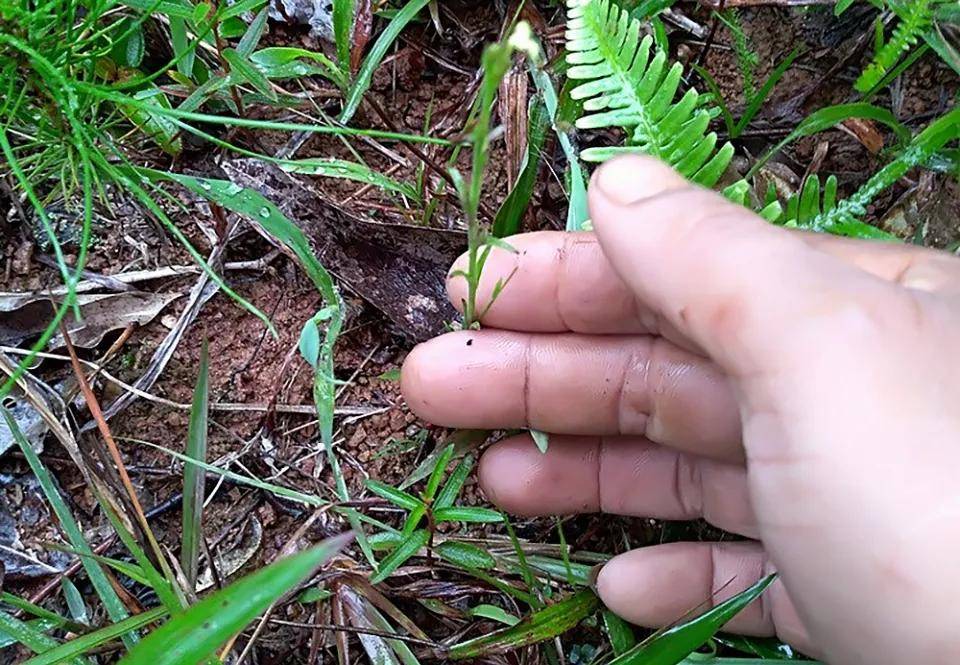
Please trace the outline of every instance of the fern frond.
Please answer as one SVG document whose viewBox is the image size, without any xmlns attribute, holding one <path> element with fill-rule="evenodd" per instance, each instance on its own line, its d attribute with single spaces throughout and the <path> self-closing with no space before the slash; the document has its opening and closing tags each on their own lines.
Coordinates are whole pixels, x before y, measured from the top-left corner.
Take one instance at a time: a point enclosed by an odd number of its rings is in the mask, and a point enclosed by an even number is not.
<svg viewBox="0 0 960 665">
<path fill-rule="evenodd" d="M 912 0 L 906 7 L 901 19 L 890 38 L 876 53 L 872 62 L 864 71 L 855 83 L 855 88 L 860 92 L 866 94 L 881 82 L 886 74 L 898 63 L 903 55 L 916 45 L 919 39 L 932 23 L 934 15 L 934 9 L 938 0 Z"/>
<path fill-rule="evenodd" d="M 654 40 L 648 35 L 640 39 L 641 23 L 610 0 L 568 0 L 567 48 L 568 78 L 585 81 L 571 91 L 572 98 L 584 100 L 584 114 L 575 124 L 582 129 L 621 127 L 629 133 L 628 145 L 624 147 L 587 149 L 581 154 L 585 161 L 603 161 L 623 152 L 639 152 L 657 157 L 673 166 L 686 177 L 707 187 L 713 187 L 724 173 L 733 156 L 733 146 L 727 143 L 717 149 L 718 135 L 708 130 L 712 115 L 711 110 L 703 106 L 699 93 L 692 88 L 675 101 L 683 74 L 683 67 L 679 63 L 669 64 L 667 54 L 653 46 Z"/>
<path fill-rule="evenodd" d="M 866 239 L 895 239 L 881 230 L 864 222 L 860 219 L 867 211 L 859 192 L 848 199 L 838 200 L 838 182 L 836 176 L 830 175 L 821 186 L 820 176 L 812 175 L 805 180 L 799 190 L 788 199 L 785 212 L 777 222 L 788 227 Z"/>
</svg>

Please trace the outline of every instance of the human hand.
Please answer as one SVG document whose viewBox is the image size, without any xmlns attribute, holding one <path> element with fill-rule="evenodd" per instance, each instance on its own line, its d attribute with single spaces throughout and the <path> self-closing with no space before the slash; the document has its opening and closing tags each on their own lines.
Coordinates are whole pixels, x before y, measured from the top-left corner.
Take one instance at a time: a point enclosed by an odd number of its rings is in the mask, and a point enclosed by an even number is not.
<svg viewBox="0 0 960 665">
<path fill-rule="evenodd" d="M 590 213 L 597 233 L 531 233 L 507 239 L 520 254 L 494 250 L 483 273 L 479 310 L 498 279 L 514 276 L 483 318 L 484 330 L 451 333 L 417 346 L 403 368 L 402 389 L 413 412 L 433 423 L 464 428 L 534 428 L 552 433 L 547 454 L 540 454 L 527 434 L 491 446 L 480 461 L 479 479 L 490 500 L 516 515 L 595 512 L 673 519 L 703 519 L 754 540 L 734 543 L 678 543 L 645 547 L 613 558 L 599 573 L 596 589 L 608 607 L 630 621 L 652 627 L 672 622 L 708 599 L 714 604 L 746 588 L 775 568 L 781 576 L 763 596 L 729 623 L 726 630 L 752 635 L 776 635 L 804 651 L 834 663 L 954 663 L 960 660 L 957 601 L 960 592 L 960 371 L 960 259 L 917 248 L 810 235 L 775 227 L 715 194 L 692 186 L 657 161 L 627 156 L 597 169 L 590 188 Z M 462 278 L 447 286 L 454 304 L 466 297 Z"/>
</svg>

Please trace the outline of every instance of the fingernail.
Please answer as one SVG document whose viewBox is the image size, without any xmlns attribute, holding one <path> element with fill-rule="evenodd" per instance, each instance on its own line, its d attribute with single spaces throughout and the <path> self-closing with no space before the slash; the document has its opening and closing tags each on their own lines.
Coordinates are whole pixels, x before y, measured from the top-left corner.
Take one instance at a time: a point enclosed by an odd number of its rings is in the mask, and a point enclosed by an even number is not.
<svg viewBox="0 0 960 665">
<path fill-rule="evenodd" d="M 639 183 L 638 172 L 635 166 L 635 160 L 629 159 L 618 159 L 604 165 L 598 169 L 595 178 L 595 183 L 605 197 L 613 203 L 619 205 L 629 205 L 647 197 Z"/>
<path fill-rule="evenodd" d="M 597 564 L 590 569 L 587 579 L 587 584 L 591 590 L 593 590 L 595 594 L 600 595 L 597 586 L 598 577 L 605 564 Z"/>
<path fill-rule="evenodd" d="M 686 186 L 686 181 L 670 167 L 656 159 L 638 155 L 630 155 L 617 158 L 601 166 L 595 173 L 593 183 L 608 200 L 616 205 L 628 206 L 666 191 Z"/>
</svg>

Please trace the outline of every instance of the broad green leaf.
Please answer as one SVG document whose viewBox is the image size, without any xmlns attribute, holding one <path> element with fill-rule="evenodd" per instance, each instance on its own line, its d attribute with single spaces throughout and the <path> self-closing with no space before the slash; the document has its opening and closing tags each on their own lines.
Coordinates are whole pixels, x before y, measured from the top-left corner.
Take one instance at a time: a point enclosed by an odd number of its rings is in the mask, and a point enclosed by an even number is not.
<svg viewBox="0 0 960 665">
<path fill-rule="evenodd" d="M 237 2 L 231 3 L 224 3 L 222 7 L 218 12 L 218 16 L 221 21 L 234 17 L 238 17 L 247 12 L 255 11 L 267 2 L 267 0 L 238 0 Z M 139 2 L 149 1 L 151 0 L 136 0 Z"/>
<path fill-rule="evenodd" d="M 344 107 L 339 117 L 339 121 L 343 124 L 347 124 L 358 109 L 364 95 L 372 81 L 373 75 L 387 51 L 405 27 L 431 0 L 409 0 L 405 6 L 391 19 L 386 29 L 382 32 L 365 58 L 355 80 L 346 95 Z M 349 44 L 346 45 L 346 60 L 343 54 L 340 55 L 340 64 L 342 68 L 348 67 L 349 59 Z M 343 2 L 348 0 L 337 0 Z"/>
<path fill-rule="evenodd" d="M 299 340 L 299 352 L 312 368 L 317 369 L 321 347 L 321 340 L 319 327 L 315 317 L 311 317 L 304 325 Z"/>
<path fill-rule="evenodd" d="M 448 655 L 453 660 L 460 660 L 507 652 L 521 647 L 546 641 L 564 633 L 573 628 L 600 606 L 599 598 L 591 591 L 585 590 L 530 615 L 514 626 L 455 645 L 451 648 Z"/>
<path fill-rule="evenodd" d="M 504 520 L 502 516 L 498 511 L 485 508 L 475 507 L 467 507 L 453 506 L 455 507 L 444 508 L 434 512 L 434 517 L 437 522 L 451 522 L 456 521 L 474 523 L 498 523 Z"/>
<path fill-rule="evenodd" d="M 202 519 L 206 473 L 198 465 L 184 464 L 183 472 L 182 533 L 181 556 L 181 567 L 187 582 L 190 592 L 195 591 L 202 538 Z M 207 339 L 204 339 L 201 344 L 198 375 L 195 387 L 188 426 L 187 443 L 185 453 L 191 458 L 202 462 L 206 462 L 207 448 L 209 398 L 208 389 L 209 359 Z"/>
<path fill-rule="evenodd" d="M 49 619 L 35 619 L 24 622 L 33 631 L 37 633 L 45 633 L 53 629 L 61 626 L 62 622 L 53 621 Z M 0 650 L 18 643 L 17 639 L 7 634 L 0 630 Z"/>
<path fill-rule="evenodd" d="M 398 545 L 388 556 L 381 561 L 375 574 L 371 577 L 370 582 L 376 584 L 383 581 L 401 565 L 419 552 L 429 541 L 429 532 L 425 529 L 420 529 L 415 531 Z"/>
<path fill-rule="evenodd" d="M 361 163 L 333 158 L 307 158 L 309 159 L 283 161 L 279 166 L 284 170 L 289 172 L 350 180 L 367 184 L 389 191 L 398 193 L 414 201 L 419 201 L 419 196 L 415 188 L 408 184 L 400 182 L 382 174 Z"/>
<path fill-rule="evenodd" d="M 280 560 L 248 576 L 205 598 L 148 635 L 119 662 L 123 665 L 180 665 L 197 663 L 211 656 L 229 638 L 240 631 L 254 618 L 291 589 L 309 577 L 321 566 L 350 542 L 352 535 L 348 533 L 330 539 L 308 550 Z"/>
<path fill-rule="evenodd" d="M 459 567 L 469 569 L 487 570 L 496 567 L 496 562 L 493 556 L 476 545 L 454 541 L 447 541 L 434 548 L 435 552 L 443 559 Z"/>
<path fill-rule="evenodd" d="M 269 78 L 274 79 L 293 78 L 317 74 L 326 77 L 341 87 L 345 86 L 345 76 L 336 64 L 328 58 L 324 54 L 295 47 L 268 47 L 259 50 L 250 55 L 250 60 Z"/>
<path fill-rule="evenodd" d="M 179 135 L 180 131 L 176 124 L 162 114 L 162 110 L 171 108 L 169 100 L 160 88 L 152 86 L 132 94 L 131 98 L 142 104 L 137 106 L 130 104 L 118 104 L 118 108 L 142 131 L 153 139 L 164 151 L 174 155 L 181 151 L 182 145 Z"/>
<path fill-rule="evenodd" d="M 746 590 L 723 602 L 697 617 L 673 627 L 659 631 L 630 650 L 611 661 L 610 665 L 676 665 L 706 642 L 726 623 L 748 605 L 758 598 L 777 576 L 771 575 L 762 579 Z"/>
<path fill-rule="evenodd" d="M 127 619 L 95 631 L 78 636 L 64 643 L 43 652 L 26 661 L 23 665 L 51 665 L 74 658 L 103 645 L 111 642 L 130 631 L 138 629 L 166 616 L 167 612 L 166 608 L 158 607 L 127 618 Z"/>
<path fill-rule="evenodd" d="M 509 626 L 514 626 L 520 622 L 520 618 L 497 606 L 486 604 L 482 604 L 468 610 L 468 614 L 474 617 L 490 619 Z"/>
<path fill-rule="evenodd" d="M 127 66 L 134 68 L 139 67 L 144 57 L 144 38 L 141 26 L 138 26 L 132 30 L 127 38 L 125 48 L 125 58 Z"/>
<path fill-rule="evenodd" d="M 288 218 L 271 202 L 256 190 L 239 186 L 229 181 L 200 178 L 186 175 L 141 168 L 140 172 L 148 175 L 157 180 L 172 180 L 186 187 L 197 195 L 245 217 L 258 225 L 277 240 L 287 246 L 296 255 L 307 274 L 322 293 L 327 294 L 335 290 L 333 279 L 316 258 L 306 237 L 298 226 Z"/>
<path fill-rule="evenodd" d="M 413 510 L 423 505 L 423 502 L 418 499 L 414 496 L 402 490 L 397 489 L 391 486 L 373 479 L 367 479 L 366 485 L 372 492 L 402 508 L 408 510 Z"/>
</svg>

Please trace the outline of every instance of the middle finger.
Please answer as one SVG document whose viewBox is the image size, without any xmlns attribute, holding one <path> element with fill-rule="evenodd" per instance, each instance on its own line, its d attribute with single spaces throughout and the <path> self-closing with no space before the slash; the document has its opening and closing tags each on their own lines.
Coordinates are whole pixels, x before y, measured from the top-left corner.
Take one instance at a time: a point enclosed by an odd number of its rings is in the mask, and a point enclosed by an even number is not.
<svg viewBox="0 0 960 665">
<path fill-rule="evenodd" d="M 411 410 L 427 421 L 450 427 L 498 429 L 531 428 L 559 434 L 608 435 L 641 435 L 657 443 L 717 459 L 742 460 L 740 415 L 727 378 L 714 364 L 657 336 L 601 336 L 570 334 L 538 334 L 491 330 L 453 332 L 417 346 L 407 358 L 402 371 L 402 390 Z"/>
</svg>

